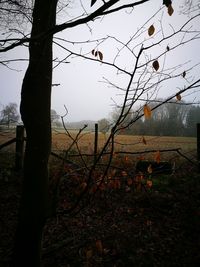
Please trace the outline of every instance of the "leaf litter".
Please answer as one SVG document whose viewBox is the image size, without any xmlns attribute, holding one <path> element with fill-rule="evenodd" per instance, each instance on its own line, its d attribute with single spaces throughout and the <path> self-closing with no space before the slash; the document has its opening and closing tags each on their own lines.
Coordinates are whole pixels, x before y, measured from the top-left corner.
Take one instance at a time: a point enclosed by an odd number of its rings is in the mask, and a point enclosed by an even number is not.
<svg viewBox="0 0 200 267">
<path fill-rule="evenodd" d="M 134 183 L 129 183 L 130 190 L 127 191 L 123 186 L 117 189 L 99 190 L 95 195 L 91 202 L 78 213 L 74 215 L 66 214 L 62 214 L 49 219 L 45 227 L 43 247 L 43 263 L 44 267 L 50 267 L 57 266 L 61 267 L 90 266 L 120 267 L 127 266 L 198 266 L 200 258 L 199 254 L 200 246 L 200 179 L 199 174 L 188 172 L 184 169 L 182 174 L 171 177 L 163 177 L 163 179 L 168 179 L 169 183 L 164 188 L 160 186 L 153 186 L 149 189 L 137 192 L 134 187 Z M 13 172 L 7 179 L 0 179 L 1 229 L 0 266 L 7 267 L 11 253 L 17 216 L 17 211 L 20 193 L 20 177 Z M 68 193 L 70 196 L 70 178 L 68 182 L 64 182 L 61 187 L 60 194 L 60 203 Z M 63 207 L 61 202 L 59 207 Z"/>
</svg>

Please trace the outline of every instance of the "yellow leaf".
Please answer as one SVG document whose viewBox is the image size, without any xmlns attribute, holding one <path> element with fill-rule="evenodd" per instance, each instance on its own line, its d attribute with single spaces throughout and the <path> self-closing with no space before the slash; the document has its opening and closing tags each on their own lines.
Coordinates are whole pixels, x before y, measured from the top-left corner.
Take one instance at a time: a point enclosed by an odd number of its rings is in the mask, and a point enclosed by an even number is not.
<svg viewBox="0 0 200 267">
<path fill-rule="evenodd" d="M 152 165 L 150 164 L 147 169 L 147 172 L 150 174 L 153 172 Z"/>
<path fill-rule="evenodd" d="M 103 59 L 103 55 L 102 52 L 98 51 L 99 58 L 102 62 Z"/>
<path fill-rule="evenodd" d="M 151 119 L 151 109 L 146 103 L 144 106 L 144 111 L 143 109 L 145 118 L 149 119 L 150 117 Z"/>
<path fill-rule="evenodd" d="M 173 14 L 174 10 L 171 4 L 169 5 L 168 6 L 168 14 L 171 16 Z"/>
<path fill-rule="evenodd" d="M 155 30 L 155 29 L 154 25 L 151 25 L 148 30 L 148 35 L 150 36 L 154 34 Z"/>
<path fill-rule="evenodd" d="M 153 68 L 157 71 L 159 68 L 159 62 L 156 60 L 155 60 L 152 65 L 153 65 Z"/>
<path fill-rule="evenodd" d="M 155 161 L 159 164 L 161 159 L 160 152 L 161 151 L 157 151 L 155 155 Z"/>
<path fill-rule="evenodd" d="M 96 246 L 97 250 L 101 255 L 103 251 L 103 249 L 102 241 L 101 240 L 97 240 L 96 242 Z"/>
<path fill-rule="evenodd" d="M 176 94 L 176 99 L 179 101 L 181 101 L 181 95 L 180 94 Z"/>
</svg>

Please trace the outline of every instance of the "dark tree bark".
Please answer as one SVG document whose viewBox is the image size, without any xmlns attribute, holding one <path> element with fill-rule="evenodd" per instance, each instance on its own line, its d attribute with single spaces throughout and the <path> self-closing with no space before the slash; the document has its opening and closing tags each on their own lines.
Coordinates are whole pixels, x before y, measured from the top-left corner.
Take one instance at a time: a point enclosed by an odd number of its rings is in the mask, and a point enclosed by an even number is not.
<svg viewBox="0 0 200 267">
<path fill-rule="evenodd" d="M 23 82 L 21 96 L 21 104 L 20 108 L 22 119 L 26 129 L 27 139 L 24 163 L 23 184 L 21 201 L 20 206 L 19 218 L 13 256 L 11 266 L 30 267 L 37 267 L 41 266 L 41 248 L 43 228 L 47 217 L 48 209 L 48 163 L 51 147 L 51 118 L 50 114 L 51 96 L 52 72 L 52 35 L 47 35 L 34 41 L 34 38 L 42 33 L 47 32 L 55 26 L 57 0 L 36 0 L 33 12 L 33 22 L 31 36 L 31 40 L 29 46 L 29 64 Z"/>
</svg>

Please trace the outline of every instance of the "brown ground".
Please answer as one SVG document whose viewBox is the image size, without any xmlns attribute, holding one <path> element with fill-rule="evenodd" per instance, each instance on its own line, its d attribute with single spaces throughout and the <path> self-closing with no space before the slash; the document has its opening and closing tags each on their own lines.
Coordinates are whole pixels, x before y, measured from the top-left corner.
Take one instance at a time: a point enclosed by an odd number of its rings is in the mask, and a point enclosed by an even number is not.
<svg viewBox="0 0 200 267">
<path fill-rule="evenodd" d="M 126 183 L 122 184 L 119 189 L 106 189 L 95 194 L 87 205 L 76 215 L 66 215 L 62 213 L 67 206 L 64 199 L 71 194 L 73 184 L 67 175 L 60 184 L 59 203 L 61 215 L 50 219 L 46 225 L 44 234 L 43 255 L 43 261 L 44 267 L 64 267 L 89 266 L 94 267 L 153 266 L 170 266 L 191 267 L 200 265 L 200 175 L 195 172 L 195 168 L 189 164 L 185 164 L 171 177 L 157 177 L 151 189 L 136 190 L 134 184 L 127 188 Z M 0 180 L 0 267 L 7 267 L 11 252 L 16 222 L 21 180 L 20 175 L 14 172 L 11 168 L 1 168 Z M 75 172 L 72 177 L 79 177 L 80 174 Z"/>
</svg>

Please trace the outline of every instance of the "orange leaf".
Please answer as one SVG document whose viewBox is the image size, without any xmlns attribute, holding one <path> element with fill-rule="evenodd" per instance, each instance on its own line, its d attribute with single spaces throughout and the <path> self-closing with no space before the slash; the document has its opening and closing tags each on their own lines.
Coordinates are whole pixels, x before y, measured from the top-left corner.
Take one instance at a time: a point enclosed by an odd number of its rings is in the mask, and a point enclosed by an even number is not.
<svg viewBox="0 0 200 267">
<path fill-rule="evenodd" d="M 160 152 L 161 151 L 157 151 L 155 155 L 155 161 L 159 164 L 161 159 Z"/>
<path fill-rule="evenodd" d="M 159 62 L 156 60 L 155 60 L 152 65 L 153 65 L 153 68 L 157 71 L 159 68 Z"/>
<path fill-rule="evenodd" d="M 147 187 L 151 188 L 153 184 L 154 183 L 150 180 L 147 180 L 146 185 L 147 183 Z"/>
<path fill-rule="evenodd" d="M 151 118 L 151 109 L 146 103 L 144 106 L 144 110 L 143 108 L 145 118 L 147 119 Z"/>
<path fill-rule="evenodd" d="M 169 5 L 168 6 L 168 14 L 171 16 L 174 12 L 174 10 L 171 4 Z"/>
<path fill-rule="evenodd" d="M 154 34 L 155 30 L 155 29 L 154 25 L 151 25 L 148 30 L 148 35 L 150 36 Z"/>
<path fill-rule="evenodd" d="M 103 249 L 102 241 L 101 240 L 97 240 L 96 242 L 96 246 L 97 250 L 101 255 L 103 251 Z"/>
<path fill-rule="evenodd" d="M 125 161 L 129 161 L 129 157 L 127 155 L 125 158 Z"/>
</svg>

